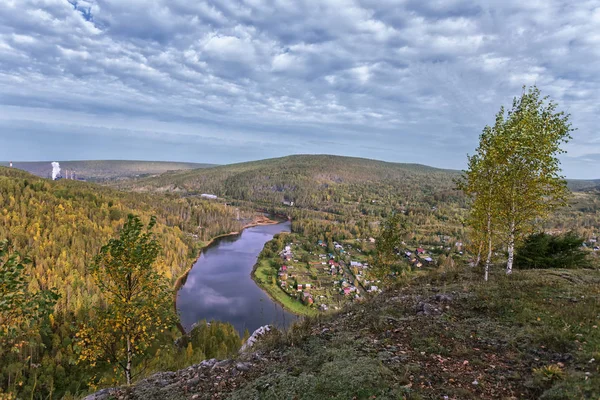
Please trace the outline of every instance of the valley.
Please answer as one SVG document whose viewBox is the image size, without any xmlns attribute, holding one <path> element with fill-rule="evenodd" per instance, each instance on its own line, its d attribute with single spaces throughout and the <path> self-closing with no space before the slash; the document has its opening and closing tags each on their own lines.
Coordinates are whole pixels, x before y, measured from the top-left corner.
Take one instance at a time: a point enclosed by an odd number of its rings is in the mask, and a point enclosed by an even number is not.
<svg viewBox="0 0 600 400">
<path fill-rule="evenodd" d="M 272 160 L 183 171 L 170 171 L 154 177 L 106 178 L 99 184 L 64 179 L 55 181 L 40 178 L 14 168 L 0 168 L 0 237 L 9 237 L 16 249 L 25 249 L 34 262 L 28 269 L 31 291 L 56 288 L 60 297 L 56 305 L 49 330 L 39 335 L 45 347 L 31 347 L 32 359 L 42 361 L 43 368 L 33 373 L 8 354 L 0 355 L 15 367 L 0 374 L 4 382 L 22 380 L 21 393 L 83 394 L 93 389 L 117 384 L 106 365 L 92 371 L 79 361 L 79 344 L 75 335 L 88 314 L 101 299 L 86 264 L 123 223 L 129 213 L 139 214 L 144 221 L 157 216 L 156 232 L 162 249 L 156 269 L 176 289 L 179 319 L 192 339 L 177 339 L 181 332 L 173 327 L 161 340 L 164 355 L 143 366 L 143 377 L 154 371 L 185 367 L 210 355 L 222 358 L 232 357 L 248 334 L 261 325 L 279 325 L 285 335 L 295 335 L 296 327 L 288 327 L 295 320 L 317 321 L 328 320 L 353 309 L 370 310 L 389 290 L 374 269 L 384 222 L 397 212 L 408 225 L 394 250 L 395 280 L 404 284 L 414 281 L 423 282 L 468 266 L 476 251 L 467 236 L 464 222 L 468 214 L 468 200 L 453 184 L 459 173 L 422 166 L 331 156 L 293 156 Z M 587 250 L 596 266 L 599 252 L 593 241 L 598 240 L 600 221 L 600 194 L 594 189 L 595 181 L 570 183 L 574 190 L 566 206 L 539 223 L 540 229 L 558 233 L 572 230 L 589 240 Z M 269 217 L 287 220 L 283 233 L 278 225 L 270 225 Z M 176 340 L 184 341 L 173 348 L 165 344 Z M 242 245 L 248 237 L 256 237 L 250 246 Z M 211 320 L 223 321 L 223 325 L 210 324 Z M 362 311 L 368 319 L 374 311 Z M 587 296 L 597 296 L 586 288 Z"/>
</svg>

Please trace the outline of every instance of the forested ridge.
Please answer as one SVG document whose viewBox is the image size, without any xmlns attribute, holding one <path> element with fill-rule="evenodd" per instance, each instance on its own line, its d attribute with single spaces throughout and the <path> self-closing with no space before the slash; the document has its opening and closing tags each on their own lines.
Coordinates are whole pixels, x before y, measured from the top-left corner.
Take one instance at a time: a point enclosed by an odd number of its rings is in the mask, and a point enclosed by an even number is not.
<svg viewBox="0 0 600 400">
<path fill-rule="evenodd" d="M 170 192 L 187 195 L 210 193 L 223 197 L 235 204 L 289 216 L 292 220 L 292 230 L 309 238 L 322 239 L 329 237 L 336 240 L 377 235 L 380 221 L 397 211 L 404 213 L 411 222 L 415 241 L 425 244 L 440 244 L 442 237 L 447 244 L 465 238 L 464 224 L 469 204 L 467 197 L 457 189 L 454 181 L 462 175 L 461 171 L 439 169 L 417 164 L 392 163 L 367 159 L 326 155 L 298 155 L 188 171 L 170 172 L 157 177 L 136 180 L 118 184 L 121 188 L 139 191 Z M 539 229 L 566 231 L 573 230 L 586 237 L 594 235 L 594 228 L 600 221 L 600 197 L 594 188 L 598 181 L 586 180 L 569 180 L 568 185 L 574 192 L 569 199 L 569 206 L 561 208 L 540 224 Z"/>
<path fill-rule="evenodd" d="M 170 171 L 187 170 L 212 166 L 212 164 L 205 164 L 181 162 L 145 161 L 123 160 L 86 160 L 84 161 L 60 161 L 61 173 L 65 178 L 98 182 L 136 178 L 155 175 Z M 12 163 L 14 168 L 20 169 L 43 178 L 48 178 L 51 176 L 52 168 L 50 161 L 20 162 L 16 161 Z M 0 162 L 0 166 L 9 166 L 9 161 Z"/>
<path fill-rule="evenodd" d="M 209 168 L 200 170 L 167 173 L 158 177 L 139 180 L 125 186 L 145 190 L 170 190 L 191 193 L 210 193 L 234 199 L 277 204 L 294 201 L 295 206 L 337 213 L 348 213 L 350 207 L 367 215 L 382 207 L 425 201 L 432 203 L 457 197 L 457 192 L 453 190 L 452 178 L 459 175 L 459 171 L 443 170 L 416 164 L 401 164 L 357 158 L 326 155 L 299 155 Z"/>
<path fill-rule="evenodd" d="M 90 372 L 77 364 L 77 344 L 74 336 L 81 323 L 89 317 L 91 307 L 99 301 L 99 292 L 88 270 L 90 262 L 104 244 L 115 235 L 130 213 L 138 215 L 147 223 L 152 215 L 158 217 L 154 231 L 161 249 L 156 266 L 158 272 L 172 282 L 191 265 L 200 245 L 214 236 L 241 229 L 243 218 L 252 214 L 241 211 L 238 221 L 238 210 L 223 204 L 196 199 L 121 192 L 102 186 L 69 180 L 51 181 L 38 178 L 22 171 L 0 167 L 0 239 L 8 238 L 14 248 L 32 260 L 26 271 L 30 277 L 29 290 L 34 293 L 40 290 L 54 288 L 60 296 L 50 317 L 50 330 L 40 330 L 30 346 L 19 353 L 0 352 L 0 387 L 17 388 L 19 393 L 26 394 L 31 392 L 61 395 L 79 392 L 96 379 Z"/>
</svg>

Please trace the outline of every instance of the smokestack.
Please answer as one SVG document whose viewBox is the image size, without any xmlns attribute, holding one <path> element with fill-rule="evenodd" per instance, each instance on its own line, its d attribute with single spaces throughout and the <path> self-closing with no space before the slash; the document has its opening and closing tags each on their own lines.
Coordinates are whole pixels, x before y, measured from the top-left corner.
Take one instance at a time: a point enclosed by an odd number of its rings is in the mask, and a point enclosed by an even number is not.
<svg viewBox="0 0 600 400">
<path fill-rule="evenodd" d="M 57 162 L 53 162 L 51 163 L 52 167 L 52 180 L 56 180 L 60 175 L 61 167 L 60 169 L 60 164 Z"/>
<path fill-rule="evenodd" d="M 9 166 L 11 168 L 13 168 L 13 164 L 11 160 Z"/>
</svg>

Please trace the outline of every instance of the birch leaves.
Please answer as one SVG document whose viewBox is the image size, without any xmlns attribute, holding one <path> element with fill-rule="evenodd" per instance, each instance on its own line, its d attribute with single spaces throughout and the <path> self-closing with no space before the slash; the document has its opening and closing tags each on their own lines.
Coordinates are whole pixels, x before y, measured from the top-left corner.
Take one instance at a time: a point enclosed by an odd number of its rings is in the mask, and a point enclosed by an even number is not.
<svg viewBox="0 0 600 400">
<path fill-rule="evenodd" d="M 515 245 L 534 230 L 536 223 L 558 207 L 565 205 L 568 193 L 565 180 L 561 173 L 559 155 L 565 152 L 560 146 L 572 139 L 568 113 L 558 112 L 556 103 L 541 95 L 540 90 L 535 86 L 523 91 L 520 97 L 514 99 L 511 110 L 507 112 L 501 108 L 492 127 L 486 126 L 480 136 L 480 142 L 475 154 L 468 159 L 468 168 L 462 180 L 458 182 L 458 187 L 473 199 L 469 222 L 472 238 L 479 253 L 478 262 L 483 255 L 485 259 L 485 279 L 487 280 L 493 254 L 496 250 L 505 250 L 507 254 L 506 273 L 512 273 Z"/>
</svg>

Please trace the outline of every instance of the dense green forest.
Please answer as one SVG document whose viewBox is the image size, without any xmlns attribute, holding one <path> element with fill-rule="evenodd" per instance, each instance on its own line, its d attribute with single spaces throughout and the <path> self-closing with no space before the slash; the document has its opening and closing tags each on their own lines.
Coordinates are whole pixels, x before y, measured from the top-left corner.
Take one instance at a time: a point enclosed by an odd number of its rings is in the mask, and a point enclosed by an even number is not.
<svg viewBox="0 0 600 400">
<path fill-rule="evenodd" d="M 246 219 L 253 214 L 219 203 L 196 199 L 121 192 L 105 187 L 69 180 L 52 181 L 41 179 L 16 169 L 0 168 L 0 238 L 10 240 L 13 247 L 31 259 L 26 272 L 29 276 L 29 290 L 34 293 L 42 289 L 55 288 L 60 297 L 50 317 L 48 329 L 40 330 L 32 344 L 18 353 L 0 352 L 0 388 L 7 388 L 29 398 L 35 387 L 35 398 L 46 398 L 51 392 L 58 398 L 67 393 L 74 394 L 85 390 L 88 383 L 102 380 L 102 374 L 95 376 L 78 364 L 77 347 L 74 336 L 81 322 L 87 318 L 91 307 L 97 303 L 99 292 L 88 270 L 88 265 L 99 250 L 123 224 L 129 213 L 136 213 L 146 222 L 154 215 L 158 218 L 155 230 L 161 249 L 156 267 L 158 272 L 172 282 L 191 265 L 200 245 L 216 235 L 239 230 Z"/>
<path fill-rule="evenodd" d="M 465 221 L 468 214 L 469 202 L 466 196 L 456 189 L 455 180 L 462 175 L 459 171 L 437 169 L 423 165 L 391 163 L 366 159 L 325 155 L 298 155 L 279 158 L 187 171 L 171 172 L 155 177 L 119 183 L 120 188 L 152 192 L 170 192 L 187 195 L 210 193 L 223 197 L 236 206 L 257 208 L 262 211 L 288 216 L 292 219 L 292 230 L 313 239 L 327 239 L 342 240 L 350 238 L 377 236 L 379 230 L 379 222 L 395 212 L 406 214 L 412 227 L 414 241 L 426 245 L 441 245 L 465 240 Z M 539 230 L 573 231 L 586 238 L 594 236 L 600 223 L 600 191 L 595 189 L 599 181 L 587 180 L 571 180 L 567 184 L 573 192 L 569 199 L 569 206 L 561 208 L 545 220 L 537 222 Z"/>
<path fill-rule="evenodd" d="M 359 213 L 365 215 L 379 215 L 387 208 L 407 207 L 416 204 L 427 204 L 431 207 L 440 202 L 459 201 L 460 197 L 454 189 L 452 178 L 459 175 L 458 171 L 443 170 L 416 164 L 400 164 L 364 159 L 325 155 L 300 155 L 210 168 L 199 170 L 169 173 L 156 177 L 137 181 L 126 187 L 148 190 L 160 190 L 183 191 L 187 193 L 209 193 L 228 198 L 268 204 L 281 204 L 294 202 L 294 206 L 339 214 Z"/>
</svg>

